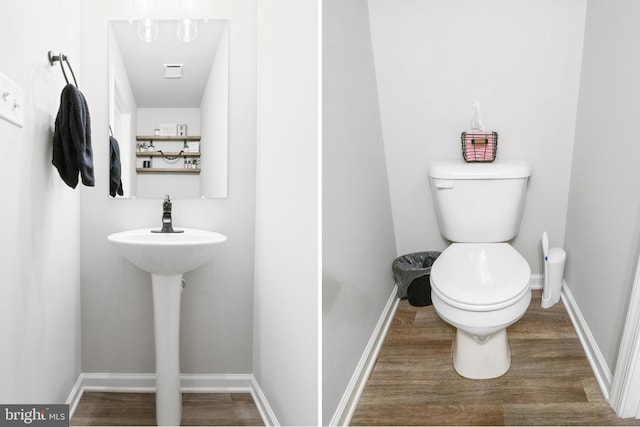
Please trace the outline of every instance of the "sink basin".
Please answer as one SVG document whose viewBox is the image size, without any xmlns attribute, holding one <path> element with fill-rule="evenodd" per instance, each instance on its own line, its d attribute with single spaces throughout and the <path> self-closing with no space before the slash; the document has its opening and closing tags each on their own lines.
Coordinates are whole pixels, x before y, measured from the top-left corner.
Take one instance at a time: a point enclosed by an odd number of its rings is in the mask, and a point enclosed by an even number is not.
<svg viewBox="0 0 640 427">
<path fill-rule="evenodd" d="M 141 269 L 152 274 L 165 275 L 175 275 L 188 272 L 204 264 L 211 256 L 216 245 L 226 241 L 226 236 L 215 232 L 196 229 L 184 228 L 184 233 L 152 233 L 151 230 L 156 230 L 160 227 L 124 231 L 108 235 L 108 240 L 114 243 L 119 247 L 120 253 L 132 263 Z"/>
<path fill-rule="evenodd" d="M 151 274 L 152 284 L 156 370 L 156 425 L 180 426 L 182 409 L 180 381 L 179 346 L 180 312 L 180 302 L 183 289 L 183 274 L 200 266 L 210 259 L 217 244 L 227 241 L 226 236 L 215 232 L 186 228 L 180 233 L 152 233 L 157 227 L 131 230 L 112 234 L 106 238 L 116 245 L 122 255 L 139 268 Z"/>
</svg>

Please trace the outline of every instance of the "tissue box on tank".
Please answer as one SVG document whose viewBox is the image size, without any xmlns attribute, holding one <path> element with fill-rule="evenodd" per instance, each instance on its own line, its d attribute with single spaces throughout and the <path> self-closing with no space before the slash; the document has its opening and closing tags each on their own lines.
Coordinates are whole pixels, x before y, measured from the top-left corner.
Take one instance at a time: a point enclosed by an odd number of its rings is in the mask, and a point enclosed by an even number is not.
<svg viewBox="0 0 640 427">
<path fill-rule="evenodd" d="M 470 130 L 472 131 L 462 132 L 461 137 L 462 149 L 463 157 L 466 162 L 492 162 L 496 159 L 498 135 L 497 132 L 480 130 Z"/>
</svg>

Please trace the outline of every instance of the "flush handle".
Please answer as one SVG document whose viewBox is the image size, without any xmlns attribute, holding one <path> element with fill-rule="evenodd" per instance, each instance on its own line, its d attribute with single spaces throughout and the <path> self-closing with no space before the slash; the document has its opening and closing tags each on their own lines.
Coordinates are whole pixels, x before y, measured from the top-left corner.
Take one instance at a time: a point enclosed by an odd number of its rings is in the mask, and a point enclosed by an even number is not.
<svg viewBox="0 0 640 427">
<path fill-rule="evenodd" d="M 454 182 L 452 181 L 443 181 L 445 182 L 440 182 L 436 183 L 436 188 L 440 190 L 447 189 L 453 189 L 454 187 Z"/>
</svg>

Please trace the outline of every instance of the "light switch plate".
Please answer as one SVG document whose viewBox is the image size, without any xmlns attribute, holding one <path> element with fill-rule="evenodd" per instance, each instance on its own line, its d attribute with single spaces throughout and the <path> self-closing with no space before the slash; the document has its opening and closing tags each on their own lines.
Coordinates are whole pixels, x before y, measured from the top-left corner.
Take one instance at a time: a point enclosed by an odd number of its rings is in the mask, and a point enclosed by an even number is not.
<svg viewBox="0 0 640 427">
<path fill-rule="evenodd" d="M 23 110 L 24 106 L 23 101 L 23 95 L 22 88 L 12 81 L 6 76 L 0 72 L 0 117 L 20 127 L 23 127 Z"/>
</svg>

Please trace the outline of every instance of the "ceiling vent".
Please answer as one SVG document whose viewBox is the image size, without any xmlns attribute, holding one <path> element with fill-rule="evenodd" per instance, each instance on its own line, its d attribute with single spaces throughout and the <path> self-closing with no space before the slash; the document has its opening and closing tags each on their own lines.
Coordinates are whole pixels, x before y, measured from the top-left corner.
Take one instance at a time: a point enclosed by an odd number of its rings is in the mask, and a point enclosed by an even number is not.
<svg viewBox="0 0 640 427">
<path fill-rule="evenodd" d="M 163 64 L 165 68 L 165 71 L 164 78 L 170 79 L 181 78 L 183 77 L 182 72 L 182 70 L 183 64 Z"/>
</svg>

